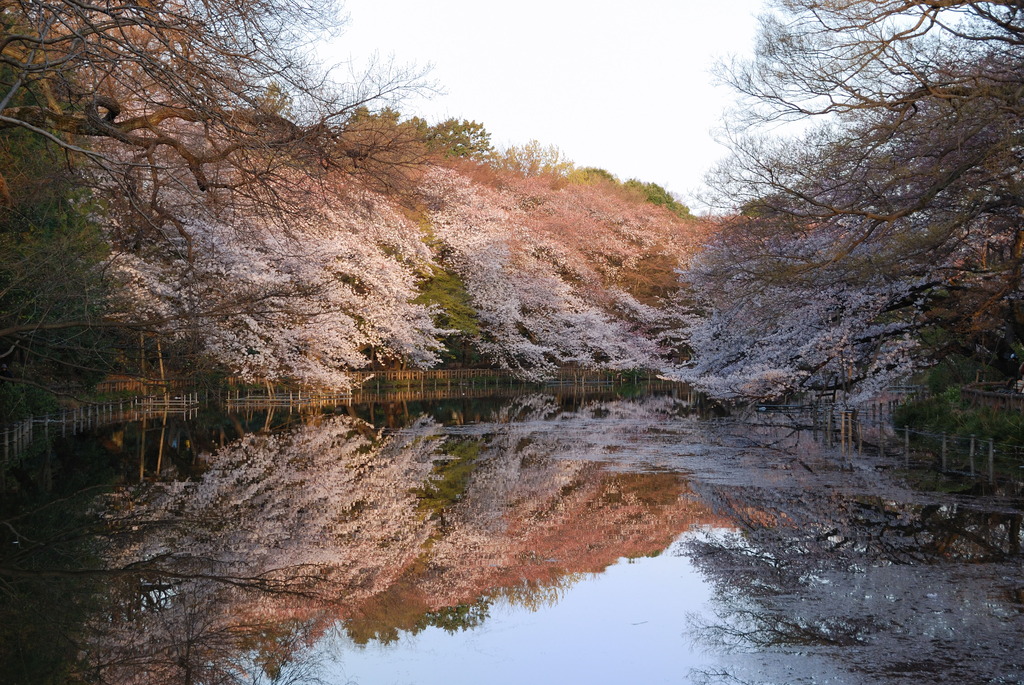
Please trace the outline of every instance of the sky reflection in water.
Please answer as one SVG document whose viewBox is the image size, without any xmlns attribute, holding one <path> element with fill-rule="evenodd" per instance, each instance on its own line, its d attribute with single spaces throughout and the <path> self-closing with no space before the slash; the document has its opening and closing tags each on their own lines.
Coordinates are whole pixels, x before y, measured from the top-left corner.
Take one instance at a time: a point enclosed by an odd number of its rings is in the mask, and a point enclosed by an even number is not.
<svg viewBox="0 0 1024 685">
<path fill-rule="evenodd" d="M 329 682 L 365 685 L 450 685 L 454 683 L 489 683 L 495 685 L 530 683 L 679 683 L 688 670 L 707 661 L 686 637 L 686 617 L 689 612 L 702 611 L 711 591 L 675 545 L 659 557 L 621 560 L 599 574 L 590 574 L 564 590 L 558 600 L 532 610 L 506 602 L 494 607 L 482 626 L 468 631 L 451 633 L 435 627 L 416 635 L 404 634 L 394 644 L 358 646 L 341 636 L 324 646 L 336 660 Z"/>
</svg>

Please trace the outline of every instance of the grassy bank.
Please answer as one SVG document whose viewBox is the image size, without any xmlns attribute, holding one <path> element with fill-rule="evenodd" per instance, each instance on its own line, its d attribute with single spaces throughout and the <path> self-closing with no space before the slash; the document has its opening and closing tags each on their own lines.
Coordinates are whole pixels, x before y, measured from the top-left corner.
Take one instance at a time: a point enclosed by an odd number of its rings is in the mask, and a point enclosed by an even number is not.
<svg viewBox="0 0 1024 685">
<path fill-rule="evenodd" d="M 909 426 L 915 430 L 964 436 L 975 435 L 1007 445 L 1024 446 L 1024 415 L 1016 411 L 1003 411 L 986 407 L 974 407 L 962 400 L 959 387 L 948 387 L 941 393 L 925 399 L 911 401 L 897 408 L 894 414 L 895 426 Z"/>
</svg>

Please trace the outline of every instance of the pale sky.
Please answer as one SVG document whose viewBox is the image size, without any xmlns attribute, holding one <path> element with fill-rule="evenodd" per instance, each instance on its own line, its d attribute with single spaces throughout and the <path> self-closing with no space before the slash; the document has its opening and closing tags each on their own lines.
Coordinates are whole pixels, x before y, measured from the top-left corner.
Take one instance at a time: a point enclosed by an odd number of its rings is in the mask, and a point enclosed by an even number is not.
<svg viewBox="0 0 1024 685">
<path fill-rule="evenodd" d="M 332 49 L 328 60 L 362 59 L 376 52 L 399 63 L 432 64 L 431 76 L 445 92 L 428 100 L 411 100 L 402 105 L 403 114 L 421 116 L 432 122 L 451 117 L 479 121 L 490 131 L 496 147 L 525 143 L 532 139 L 557 146 L 579 166 L 599 166 L 622 178 L 656 182 L 691 201 L 705 171 L 728 152 L 713 140 L 713 130 L 722 125 L 722 113 L 736 98 L 728 88 L 714 85 L 710 70 L 718 58 L 751 51 L 762 0 L 532 0 L 511 3 L 468 0 L 344 0 L 350 23 L 344 36 Z"/>
</svg>

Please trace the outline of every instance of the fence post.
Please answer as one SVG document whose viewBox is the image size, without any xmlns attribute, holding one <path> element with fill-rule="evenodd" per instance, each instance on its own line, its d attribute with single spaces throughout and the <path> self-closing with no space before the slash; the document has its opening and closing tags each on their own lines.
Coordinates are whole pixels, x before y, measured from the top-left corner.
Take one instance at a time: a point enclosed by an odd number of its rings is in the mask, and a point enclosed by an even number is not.
<svg viewBox="0 0 1024 685">
<path fill-rule="evenodd" d="M 989 444 L 988 462 L 989 482 L 990 484 L 994 484 L 994 439 L 990 437 Z"/>
<path fill-rule="evenodd" d="M 832 434 L 833 412 L 833 407 L 829 405 L 827 416 L 825 418 L 826 424 L 825 428 L 826 432 L 826 442 L 829 447 L 833 446 L 832 445 Z"/>
<path fill-rule="evenodd" d="M 976 437 L 973 433 L 970 437 L 970 448 L 969 457 L 970 475 L 973 477 L 975 474 L 975 457 Z"/>
<path fill-rule="evenodd" d="M 909 466 L 910 449 L 909 426 L 905 424 L 904 429 L 904 438 L 905 460 L 905 464 Z"/>
<path fill-rule="evenodd" d="M 846 423 L 847 415 L 845 411 L 840 414 L 841 421 L 840 434 L 841 450 L 841 454 L 844 458 L 846 455 Z"/>
</svg>

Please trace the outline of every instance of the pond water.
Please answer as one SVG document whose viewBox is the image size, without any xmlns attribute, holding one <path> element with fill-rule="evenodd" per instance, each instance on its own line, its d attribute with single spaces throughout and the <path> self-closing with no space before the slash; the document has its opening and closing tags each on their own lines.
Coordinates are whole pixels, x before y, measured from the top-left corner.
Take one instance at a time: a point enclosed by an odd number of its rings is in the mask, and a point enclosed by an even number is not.
<svg viewBox="0 0 1024 685">
<path fill-rule="evenodd" d="M 524 391 L 502 398 L 366 404 L 329 410 L 225 412 L 211 407 L 189 416 L 163 414 L 44 441 L 7 466 L 0 561 L 0 681 L 14 683 L 318 683 L 366 685 L 489 683 L 1024 683 L 1024 572 L 1021 482 L 1012 477 L 987 485 L 907 469 L 895 458 L 842 454 L 795 415 L 711 411 L 681 389 L 630 396 Z"/>
</svg>

